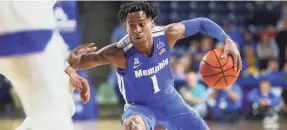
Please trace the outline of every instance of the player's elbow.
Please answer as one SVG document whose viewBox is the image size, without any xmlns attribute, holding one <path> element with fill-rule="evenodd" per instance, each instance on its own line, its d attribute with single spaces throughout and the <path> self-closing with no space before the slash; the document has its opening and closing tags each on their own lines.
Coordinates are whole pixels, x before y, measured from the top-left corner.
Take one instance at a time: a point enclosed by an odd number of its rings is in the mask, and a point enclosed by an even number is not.
<svg viewBox="0 0 287 130">
<path fill-rule="evenodd" d="M 206 17 L 199 17 L 200 21 L 200 22 L 202 26 L 206 24 L 214 23 L 215 22 L 210 19 Z"/>
<path fill-rule="evenodd" d="M 199 17 L 204 21 L 212 21 L 212 20 L 206 17 Z"/>
</svg>

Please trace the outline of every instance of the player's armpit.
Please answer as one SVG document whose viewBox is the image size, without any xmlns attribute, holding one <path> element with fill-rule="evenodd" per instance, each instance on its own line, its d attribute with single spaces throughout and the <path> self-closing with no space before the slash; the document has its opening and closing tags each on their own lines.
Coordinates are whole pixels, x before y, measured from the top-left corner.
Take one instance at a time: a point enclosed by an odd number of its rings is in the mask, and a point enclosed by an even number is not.
<svg viewBox="0 0 287 130">
<path fill-rule="evenodd" d="M 121 68 L 125 68 L 126 64 L 126 59 L 125 61 L 124 53 L 122 49 L 117 47 L 116 44 L 110 44 L 112 45 L 108 45 L 99 50 L 95 52 L 88 53 L 84 55 L 81 57 L 79 65 L 75 68 L 78 70 L 93 68 L 102 65 L 111 64 L 115 64 L 116 66 Z"/>
<path fill-rule="evenodd" d="M 173 23 L 171 24 L 170 24 L 166 26 L 164 26 L 164 29 L 165 33 L 168 43 L 169 47 L 171 48 L 175 45 L 176 41 L 185 37 L 185 28 L 183 24 L 177 23 Z"/>
</svg>

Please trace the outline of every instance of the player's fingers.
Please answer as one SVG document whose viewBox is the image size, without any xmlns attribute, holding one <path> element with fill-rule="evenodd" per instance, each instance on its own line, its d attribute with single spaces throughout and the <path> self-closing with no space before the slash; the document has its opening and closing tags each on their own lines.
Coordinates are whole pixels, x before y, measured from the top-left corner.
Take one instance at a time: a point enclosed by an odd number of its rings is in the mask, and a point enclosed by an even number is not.
<svg viewBox="0 0 287 130">
<path fill-rule="evenodd" d="M 130 122 L 131 124 L 131 118 L 130 120 L 129 118 L 125 120 L 123 126 L 124 126 L 124 130 L 131 130 Z"/>
<path fill-rule="evenodd" d="M 87 47 L 82 47 L 78 49 L 77 48 L 76 55 L 79 56 L 86 54 L 88 51 L 89 53 L 89 48 Z"/>
<path fill-rule="evenodd" d="M 74 88 L 78 90 L 79 91 L 81 91 L 82 85 L 80 81 L 78 80 L 72 79 L 71 81 Z"/>
<path fill-rule="evenodd" d="M 93 52 L 93 51 L 97 50 L 97 47 L 90 47 L 89 50 L 89 52 Z"/>
<path fill-rule="evenodd" d="M 238 65 L 238 56 L 234 55 L 231 56 L 233 56 L 234 66 L 233 66 L 235 71 L 237 71 Z"/>
<path fill-rule="evenodd" d="M 238 64 L 239 68 L 238 66 L 240 72 L 242 69 L 242 60 L 240 56 L 239 57 Z"/>
<path fill-rule="evenodd" d="M 139 130 L 139 128 L 133 120 L 131 122 L 131 130 Z"/>
<path fill-rule="evenodd" d="M 79 46 L 86 47 L 90 47 L 94 45 L 94 43 L 84 43 L 86 44 L 82 44 Z"/>
<path fill-rule="evenodd" d="M 227 57 L 225 56 L 229 53 L 228 49 L 225 48 L 221 56 L 221 58 Z"/>
<path fill-rule="evenodd" d="M 88 81 L 82 78 L 81 80 L 83 88 L 83 91 L 81 93 L 81 97 L 84 103 L 88 102 L 88 101 L 90 97 L 90 90 L 89 86 Z"/>
<path fill-rule="evenodd" d="M 77 47 L 73 52 L 73 56 L 76 57 L 81 56 L 84 51 L 88 51 L 84 49 L 86 48 L 82 47 Z"/>
</svg>

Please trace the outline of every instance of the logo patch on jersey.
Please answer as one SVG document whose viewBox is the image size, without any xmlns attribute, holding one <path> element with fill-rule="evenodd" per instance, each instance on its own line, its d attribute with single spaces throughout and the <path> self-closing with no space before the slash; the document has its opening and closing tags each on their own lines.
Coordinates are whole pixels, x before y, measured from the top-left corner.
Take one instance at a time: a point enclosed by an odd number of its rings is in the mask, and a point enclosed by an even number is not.
<svg viewBox="0 0 287 130">
<path fill-rule="evenodd" d="M 164 47 L 164 43 L 163 42 L 159 42 L 156 47 L 158 48 L 156 49 L 160 49 Z"/>
<path fill-rule="evenodd" d="M 138 58 L 134 58 L 134 68 L 136 68 L 142 65 L 142 62 L 141 64 Z"/>
<path fill-rule="evenodd" d="M 160 49 L 159 55 L 162 55 L 166 50 L 167 49 L 164 48 Z"/>
</svg>

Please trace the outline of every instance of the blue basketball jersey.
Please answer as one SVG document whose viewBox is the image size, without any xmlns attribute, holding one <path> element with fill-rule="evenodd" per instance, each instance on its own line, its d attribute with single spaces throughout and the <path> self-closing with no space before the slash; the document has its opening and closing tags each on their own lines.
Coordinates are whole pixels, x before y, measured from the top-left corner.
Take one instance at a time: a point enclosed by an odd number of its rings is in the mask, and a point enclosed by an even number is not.
<svg viewBox="0 0 287 130">
<path fill-rule="evenodd" d="M 127 59 L 127 69 L 123 70 L 116 69 L 117 74 L 118 84 L 120 90 L 123 96 L 127 103 L 149 103 L 161 98 L 162 93 L 168 88 L 173 86 L 173 79 L 170 62 L 170 49 L 167 42 L 163 29 L 161 27 L 157 27 L 153 31 L 152 38 L 153 36 L 153 48 L 154 50 L 152 56 L 148 57 L 139 52 L 133 45 L 130 39 L 127 35 L 118 42 L 117 46 L 121 48 L 125 51 L 125 55 Z"/>
</svg>

